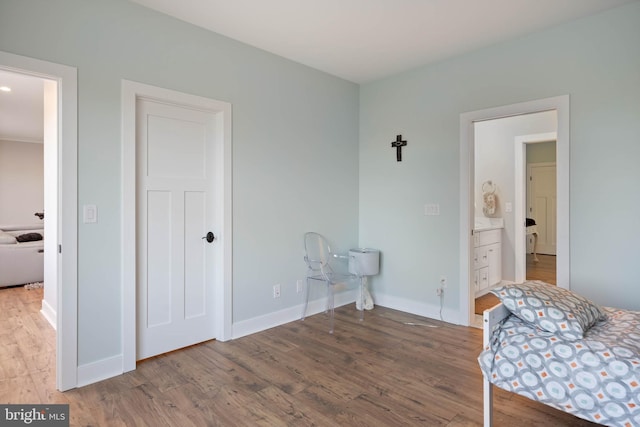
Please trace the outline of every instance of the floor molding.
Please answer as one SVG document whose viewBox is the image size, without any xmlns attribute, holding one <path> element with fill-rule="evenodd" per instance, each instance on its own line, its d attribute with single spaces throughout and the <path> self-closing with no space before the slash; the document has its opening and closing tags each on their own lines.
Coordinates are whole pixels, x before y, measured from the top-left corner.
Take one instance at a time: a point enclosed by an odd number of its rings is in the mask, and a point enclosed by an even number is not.
<svg viewBox="0 0 640 427">
<path fill-rule="evenodd" d="M 41 313 L 46 320 L 50 323 L 54 330 L 56 330 L 57 322 L 57 315 L 56 311 L 47 301 L 43 299 L 42 302 Z"/>
<path fill-rule="evenodd" d="M 441 311 L 440 306 L 425 303 L 398 297 L 377 293 L 373 293 L 374 304 L 408 313 L 459 325 L 463 325 L 460 314 L 458 310 L 453 310 L 443 306 Z M 446 302 L 447 298 L 446 292 L 443 297 Z"/>
<path fill-rule="evenodd" d="M 300 321 L 304 305 L 299 304 L 292 307 L 242 321 L 233 323 L 233 328 L 232 339 L 238 338 L 255 333 L 294 321 Z M 349 290 L 345 292 L 336 293 L 334 302 L 336 308 L 351 303 L 355 303 L 357 290 Z M 327 301 L 326 297 L 318 299 L 309 302 L 309 306 L 307 312 L 307 316 L 311 316 L 325 311 Z"/>
<path fill-rule="evenodd" d="M 118 355 L 84 365 L 78 366 L 77 375 L 77 387 L 80 387 L 91 384 L 113 377 L 123 374 L 123 359 L 122 355 Z"/>
</svg>

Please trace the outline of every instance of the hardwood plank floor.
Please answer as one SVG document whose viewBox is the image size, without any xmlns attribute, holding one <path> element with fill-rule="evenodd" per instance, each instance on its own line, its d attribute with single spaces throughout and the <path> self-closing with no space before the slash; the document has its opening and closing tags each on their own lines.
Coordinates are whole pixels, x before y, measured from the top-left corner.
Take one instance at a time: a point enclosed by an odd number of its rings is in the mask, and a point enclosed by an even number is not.
<svg viewBox="0 0 640 427">
<path fill-rule="evenodd" d="M 328 335 L 326 315 L 321 314 L 228 342 L 212 341 L 142 361 L 135 371 L 98 383 L 61 393 L 55 390 L 55 334 L 39 312 L 43 291 L 13 288 L 0 291 L 0 403 L 66 403 L 70 405 L 71 426 L 410 426 L 482 426 L 482 376 L 476 359 L 481 349 L 481 331 L 378 307 L 366 313 L 364 322 L 359 322 L 353 304 L 336 309 L 336 334 Z M 495 395 L 495 426 L 588 426 L 592 424 L 535 402 L 497 389 Z"/>
<path fill-rule="evenodd" d="M 537 255 L 539 262 L 533 262 L 532 256 L 528 253 L 526 260 L 527 261 L 526 268 L 526 276 L 528 280 L 540 280 L 555 285 L 557 284 L 556 273 L 556 256 L 552 255 Z"/>
</svg>

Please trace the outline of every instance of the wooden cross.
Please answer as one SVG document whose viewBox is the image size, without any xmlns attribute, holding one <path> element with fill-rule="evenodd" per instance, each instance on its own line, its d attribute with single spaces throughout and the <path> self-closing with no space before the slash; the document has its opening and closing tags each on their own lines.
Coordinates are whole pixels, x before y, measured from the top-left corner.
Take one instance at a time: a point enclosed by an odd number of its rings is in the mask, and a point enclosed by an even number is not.
<svg viewBox="0 0 640 427">
<path fill-rule="evenodd" d="M 392 142 L 391 143 L 391 147 L 397 148 L 396 149 L 396 154 L 397 160 L 398 162 L 402 161 L 402 156 L 401 149 L 402 147 L 407 145 L 407 141 L 406 140 L 402 140 L 402 135 L 397 135 L 396 140 Z"/>
</svg>

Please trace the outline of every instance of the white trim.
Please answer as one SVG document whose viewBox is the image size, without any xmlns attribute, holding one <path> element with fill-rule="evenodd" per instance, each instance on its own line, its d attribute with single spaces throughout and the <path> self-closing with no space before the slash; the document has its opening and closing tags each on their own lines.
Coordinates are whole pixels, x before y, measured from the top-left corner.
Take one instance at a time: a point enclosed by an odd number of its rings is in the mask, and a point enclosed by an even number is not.
<svg viewBox="0 0 640 427">
<path fill-rule="evenodd" d="M 556 110 L 558 123 L 556 148 L 558 197 L 557 206 L 557 284 L 561 287 L 570 288 L 569 217 L 570 119 L 570 100 L 569 95 L 560 96 L 464 113 L 460 115 L 460 261 L 460 319 L 466 319 L 465 325 L 472 325 L 475 316 L 472 304 L 474 287 L 470 286 L 471 266 L 472 231 L 474 222 L 473 197 L 472 187 L 474 172 L 474 122 L 546 111 Z"/>
<path fill-rule="evenodd" d="M 122 201 L 121 251 L 122 261 L 121 281 L 122 285 L 122 349 L 123 353 L 122 364 L 122 372 L 127 372 L 136 369 L 136 274 L 135 239 L 131 236 L 136 236 L 135 217 L 136 196 L 135 191 L 136 174 L 135 143 L 136 91 L 127 81 L 123 81 L 121 98 L 122 120 L 122 177 L 121 181 Z"/>
<path fill-rule="evenodd" d="M 58 181 L 58 225 L 59 239 L 58 244 L 62 245 L 63 253 L 58 255 L 57 289 L 56 346 L 56 388 L 62 391 L 77 387 L 78 346 L 77 249 L 77 144 L 77 72 L 75 68 L 0 51 L 0 69 L 56 81 L 58 85 L 58 163 L 59 170 Z"/>
<path fill-rule="evenodd" d="M 122 374 L 122 356 L 118 355 L 112 357 L 103 359 L 98 361 L 83 365 L 78 367 L 78 387 L 80 387 L 101 381 Z"/>
<path fill-rule="evenodd" d="M 49 323 L 55 331 L 57 328 L 57 314 L 54 307 L 53 307 L 43 298 L 40 312 L 43 316 Z"/>
<path fill-rule="evenodd" d="M 550 132 L 536 134 L 522 135 L 515 138 L 515 172 L 514 176 L 515 180 L 514 215 L 514 222 L 517 227 L 523 226 L 526 216 L 526 201 L 523 195 L 527 194 L 526 186 L 527 184 L 525 172 L 526 164 L 526 144 L 546 142 L 557 140 L 557 132 Z M 514 282 L 519 283 L 524 281 L 526 277 L 526 238 L 524 233 L 516 230 L 514 238 L 515 260 L 515 273 Z"/>
<path fill-rule="evenodd" d="M 412 299 L 408 299 L 377 293 L 373 293 L 373 299 L 375 304 L 384 307 L 424 317 L 430 319 L 442 320 L 448 323 L 463 325 L 464 318 L 460 317 L 459 312 L 445 307 L 442 308 L 442 313 L 440 313 L 440 307 L 435 305 L 418 302 Z M 446 292 L 444 297 L 446 299 Z"/>
<path fill-rule="evenodd" d="M 299 304 L 292 307 L 235 323 L 233 325 L 233 334 L 232 338 L 235 339 L 263 331 L 281 325 L 296 321 L 300 321 L 305 304 Z M 350 304 L 355 304 L 357 290 L 353 289 L 334 294 L 334 307 L 338 307 Z M 327 298 L 323 297 L 309 302 L 306 318 L 325 311 L 327 304 Z M 328 327 L 328 318 L 327 320 L 327 329 Z M 354 313 L 356 313 L 355 309 L 354 305 Z"/>
<path fill-rule="evenodd" d="M 136 124 L 136 100 L 142 97 L 159 101 L 166 101 L 214 112 L 218 118 L 217 128 L 222 133 L 218 136 L 223 141 L 220 153 L 216 154 L 216 171 L 220 174 L 215 178 L 219 187 L 216 191 L 223 194 L 224 200 L 223 206 L 215 206 L 220 209 L 214 215 L 221 220 L 222 233 L 217 236 L 219 245 L 222 245 L 221 260 L 217 260 L 223 266 L 220 272 L 219 282 L 223 286 L 216 290 L 215 300 L 216 306 L 216 340 L 225 341 L 232 338 L 232 169 L 231 104 L 229 103 L 126 80 L 122 80 L 121 102 L 122 106 L 122 239 L 122 346 L 123 352 L 121 373 L 136 369 L 136 240 L 130 237 L 136 235 L 136 153 L 135 146 Z"/>
<path fill-rule="evenodd" d="M 295 321 L 300 321 L 304 305 L 301 304 L 275 312 L 238 322 L 233 324 L 233 339 L 256 333 L 281 325 Z M 374 293 L 373 297 L 375 304 L 381 306 L 425 317 L 429 320 L 440 319 L 440 307 L 411 300 L 378 293 Z M 344 292 L 336 293 L 334 303 L 338 307 L 354 303 L 357 295 L 357 290 L 352 289 Z M 327 299 L 323 297 L 309 302 L 307 317 L 324 312 L 326 307 Z M 461 324 L 458 311 L 443 308 L 442 315 L 442 320 L 449 323 Z M 354 305 L 353 309 L 354 317 L 357 313 Z M 367 322 L 367 315 L 365 311 L 364 321 Z M 340 324 L 336 324 L 338 329 Z"/>
</svg>

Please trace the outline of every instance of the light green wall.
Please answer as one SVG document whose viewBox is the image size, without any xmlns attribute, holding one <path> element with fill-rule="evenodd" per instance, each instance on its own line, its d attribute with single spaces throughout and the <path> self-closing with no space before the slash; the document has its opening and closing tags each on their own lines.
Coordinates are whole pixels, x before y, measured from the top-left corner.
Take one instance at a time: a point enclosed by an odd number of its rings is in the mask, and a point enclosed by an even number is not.
<svg viewBox="0 0 640 427">
<path fill-rule="evenodd" d="M 120 81 L 126 79 L 230 102 L 233 106 L 233 322 L 239 322 L 300 304 L 294 282 L 303 275 L 301 234 L 311 228 L 331 236 L 339 251 L 358 245 L 381 248 L 381 274 L 371 280 L 375 291 L 401 301 L 415 301 L 438 307 L 434 289 L 441 273 L 449 278 L 444 310 L 458 310 L 459 218 L 459 116 L 463 112 L 559 95 L 571 94 L 571 260 L 572 288 L 601 303 L 639 309 L 637 279 L 640 233 L 637 221 L 640 203 L 638 158 L 640 154 L 640 12 L 638 3 L 360 87 L 336 78 L 121 0 L 0 0 L 0 50 L 77 67 L 79 83 L 79 204 L 97 204 L 100 222 L 79 226 L 79 363 L 84 364 L 120 354 L 120 296 Z M 399 164 L 389 143 L 400 133 L 409 141 Z M 439 202 L 441 216 L 424 217 L 424 203 Z M 282 283 L 283 296 L 275 301 L 270 294 L 274 283 Z"/>
<path fill-rule="evenodd" d="M 603 304 L 640 310 L 637 264 L 640 257 L 640 227 L 637 220 L 640 209 L 640 193 L 637 187 L 640 180 L 640 31 L 640 2 L 604 13 L 361 86 L 360 95 L 360 238 L 361 244 L 380 248 L 384 254 L 380 275 L 372 279 L 373 291 L 400 306 L 438 307 L 439 303 L 435 290 L 441 274 L 449 277 L 449 286 L 445 292 L 444 312 L 459 310 L 459 247 L 460 113 L 567 94 L 571 102 L 570 209 L 570 264 L 572 289 Z M 408 141 L 401 163 L 397 163 L 390 143 L 400 132 Z M 440 216 L 423 216 L 423 204 L 440 203 Z"/>
<path fill-rule="evenodd" d="M 120 354 L 121 302 L 120 286 L 121 134 L 120 84 L 125 79 L 230 102 L 233 116 L 233 321 L 237 322 L 301 304 L 302 294 L 296 294 L 295 281 L 305 274 L 302 252 L 302 233 L 312 229 L 329 235 L 338 247 L 349 248 L 358 244 L 358 86 L 122 0 L 2 0 L 0 7 L 0 50 L 76 67 L 78 71 L 79 204 L 97 204 L 99 223 L 79 225 L 79 365 Z M 282 284 L 282 298 L 272 299 L 272 285 Z"/>
</svg>

